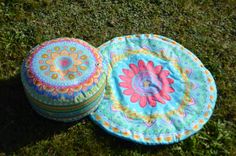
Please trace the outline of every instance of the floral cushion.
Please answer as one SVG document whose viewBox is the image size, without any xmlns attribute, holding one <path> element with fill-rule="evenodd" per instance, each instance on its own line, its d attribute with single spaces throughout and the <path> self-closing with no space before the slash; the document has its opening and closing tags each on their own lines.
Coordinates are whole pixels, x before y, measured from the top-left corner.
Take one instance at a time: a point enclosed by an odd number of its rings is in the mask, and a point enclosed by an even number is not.
<svg viewBox="0 0 236 156">
<path fill-rule="evenodd" d="M 167 144 L 177 142 L 190 136 L 200 130 L 210 117 L 214 108 L 217 96 L 216 88 L 214 80 L 210 73 L 195 55 L 181 45 L 172 40 L 162 36 L 150 34 L 143 34 L 141 35 L 134 35 L 114 38 L 99 47 L 100 51 L 109 63 L 108 68 L 107 85 L 104 98 L 96 111 L 91 114 L 91 118 L 100 126 L 109 132 L 119 137 L 140 143 L 153 145 L 156 144 Z"/>
<path fill-rule="evenodd" d="M 29 53 L 22 66 L 22 70 L 21 75 L 26 94 L 32 106 L 37 112 L 45 117 L 55 120 L 62 121 L 72 121 L 80 119 L 96 109 L 103 96 L 105 86 L 106 74 L 104 71 L 105 65 L 102 56 L 98 53 L 97 49 L 82 40 L 70 38 L 60 38 L 45 42 L 35 48 Z"/>
</svg>

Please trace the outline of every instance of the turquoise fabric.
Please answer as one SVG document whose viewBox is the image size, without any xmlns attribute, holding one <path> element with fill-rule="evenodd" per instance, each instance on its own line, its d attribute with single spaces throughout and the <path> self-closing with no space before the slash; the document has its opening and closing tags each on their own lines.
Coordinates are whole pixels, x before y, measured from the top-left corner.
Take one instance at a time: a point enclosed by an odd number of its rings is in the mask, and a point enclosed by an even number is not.
<svg viewBox="0 0 236 156">
<path fill-rule="evenodd" d="M 46 118 L 57 121 L 70 122 L 76 121 L 79 120 L 84 117 L 88 115 L 95 110 L 96 110 L 102 99 L 104 94 L 103 94 L 99 97 L 93 102 L 87 106 L 83 107 L 81 110 L 77 110 L 72 112 L 59 112 L 47 111 L 39 107 L 31 100 L 29 100 L 32 107 L 37 113 Z"/>
<path fill-rule="evenodd" d="M 108 69 L 107 84 L 105 96 L 98 108 L 95 112 L 91 114 L 91 118 L 100 126 L 112 134 L 135 142 L 152 145 L 159 144 L 168 144 L 180 141 L 190 136 L 200 130 L 209 119 L 213 111 L 217 96 L 216 86 L 212 76 L 197 57 L 192 53 L 181 45 L 170 39 L 159 35 L 149 34 L 143 34 L 141 35 L 134 35 L 114 38 L 100 46 L 99 49 L 109 63 Z"/>
<path fill-rule="evenodd" d="M 21 78 L 26 94 L 33 108 L 41 115 L 54 120 L 68 122 L 78 120 L 86 116 L 95 110 L 103 97 L 106 83 L 106 72 L 107 65 L 102 56 L 98 51 L 98 50 L 86 42 L 79 39 L 71 38 L 58 38 L 42 43 L 31 50 L 22 65 Z"/>
</svg>

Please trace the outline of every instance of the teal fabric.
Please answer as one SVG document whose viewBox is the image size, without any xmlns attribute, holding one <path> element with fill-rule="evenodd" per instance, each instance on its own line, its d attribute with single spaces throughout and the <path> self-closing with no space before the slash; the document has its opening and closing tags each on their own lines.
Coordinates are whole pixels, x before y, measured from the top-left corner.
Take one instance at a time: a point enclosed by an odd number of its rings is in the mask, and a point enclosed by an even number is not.
<svg viewBox="0 0 236 156">
<path fill-rule="evenodd" d="M 33 108 L 41 115 L 48 118 L 59 121 L 73 121 L 81 119 L 95 110 L 103 97 L 106 80 L 106 61 L 104 61 L 102 55 L 98 51 L 98 50 L 86 42 L 79 39 L 71 38 L 58 38 L 42 43 L 31 50 L 22 65 L 21 74 L 21 79 L 28 98 Z"/>
<path fill-rule="evenodd" d="M 80 110 L 78 112 L 78 110 L 71 112 L 59 112 L 47 111 L 39 107 L 31 100 L 29 100 L 32 107 L 37 113 L 44 117 L 52 120 L 66 122 L 70 122 L 77 121 L 84 117 L 88 115 L 92 112 L 97 109 L 98 106 L 103 98 L 104 94 L 101 95 L 101 96 L 89 105 L 84 107 Z"/>
<path fill-rule="evenodd" d="M 109 64 L 108 69 L 107 84 L 105 96 L 98 108 L 95 112 L 91 114 L 91 118 L 100 126 L 112 134 L 125 139 L 140 143 L 152 145 L 159 144 L 170 144 L 184 139 L 199 131 L 208 120 L 213 112 L 217 96 L 216 86 L 212 76 L 197 57 L 192 53 L 181 45 L 170 39 L 159 35 L 149 34 L 144 34 L 140 35 L 134 35 L 115 38 L 105 43 L 98 48 Z"/>
</svg>

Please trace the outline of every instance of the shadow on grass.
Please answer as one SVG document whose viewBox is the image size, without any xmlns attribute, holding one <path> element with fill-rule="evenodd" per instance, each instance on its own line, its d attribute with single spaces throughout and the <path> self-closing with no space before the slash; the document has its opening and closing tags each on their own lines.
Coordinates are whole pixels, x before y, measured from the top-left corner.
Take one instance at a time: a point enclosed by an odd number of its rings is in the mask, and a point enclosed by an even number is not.
<svg viewBox="0 0 236 156">
<path fill-rule="evenodd" d="M 139 152 L 140 153 L 147 153 L 148 150 L 149 154 L 153 154 L 156 155 L 157 151 L 158 151 L 162 150 L 162 154 L 166 155 L 165 154 L 165 149 L 171 148 L 174 144 L 164 145 L 146 145 L 138 143 L 133 142 L 125 139 L 122 139 L 116 136 L 114 136 L 111 134 L 110 134 L 104 130 L 94 123 L 93 122 L 95 128 L 94 131 L 94 137 L 97 141 L 98 142 L 102 142 L 105 144 L 110 146 L 109 148 L 117 151 L 117 155 L 122 155 L 125 153 L 121 153 L 125 150 L 126 151 L 135 150 Z M 167 155 L 169 154 L 167 153 L 166 153 Z"/>
<path fill-rule="evenodd" d="M 20 79 L 20 74 L 15 77 L 4 81 L 0 81 L 0 99 L 1 97 L 0 106 L 0 151 L 4 152 L 9 153 L 13 152 L 21 147 L 38 141 L 49 137 L 68 129 L 73 123 L 69 124 L 51 121 L 42 117 L 37 114 L 32 110 L 30 105 L 28 102 L 24 93 L 23 86 Z"/>
<path fill-rule="evenodd" d="M 37 114 L 31 107 L 25 95 L 19 74 L 15 77 L 4 81 L 0 81 L 0 99 L 1 97 L 0 106 L 0 152 L 12 153 L 22 147 L 51 137 L 55 134 L 58 134 L 64 131 L 76 123 L 67 123 L 55 122 L 44 118 Z M 94 127 L 93 134 L 98 143 L 104 143 L 105 145 L 109 145 L 111 149 L 115 149 L 118 153 L 124 150 L 131 150 L 135 149 L 142 153 L 148 151 L 151 153 L 156 153 L 157 150 L 164 149 L 168 147 L 164 145 L 162 146 L 147 146 L 132 142 L 112 136 L 95 124 L 94 123 Z"/>
</svg>

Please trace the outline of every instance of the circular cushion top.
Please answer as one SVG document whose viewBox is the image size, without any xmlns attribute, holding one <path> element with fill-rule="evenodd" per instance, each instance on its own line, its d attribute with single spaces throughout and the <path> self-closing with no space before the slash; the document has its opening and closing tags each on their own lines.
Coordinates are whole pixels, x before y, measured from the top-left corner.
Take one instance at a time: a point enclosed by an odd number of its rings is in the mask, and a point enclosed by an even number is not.
<svg viewBox="0 0 236 156">
<path fill-rule="evenodd" d="M 100 86 L 105 80 L 105 75 L 103 72 L 103 68 L 104 64 L 101 56 L 94 47 L 83 41 L 78 39 L 70 38 L 60 38 L 48 41 L 36 47 L 31 51 L 26 59 L 23 64 L 22 73 L 23 84 L 28 92 L 34 97 L 49 104 L 59 104 L 58 101 L 62 102 L 61 104 L 65 104 L 65 102 L 72 102 L 72 104 L 89 98 L 99 90 Z"/>
<path fill-rule="evenodd" d="M 210 117 L 213 111 L 217 96 L 215 83 L 213 77 L 196 56 L 181 45 L 170 39 L 159 35 L 147 34 L 137 35 L 119 37 L 115 38 L 99 47 L 100 51 L 109 62 L 108 71 L 107 84 L 105 96 L 98 108 L 95 112 L 91 114 L 91 117 L 96 123 L 109 132 L 119 137 L 140 143 L 153 145 L 158 144 L 167 144 L 177 142 L 186 138 L 200 130 Z"/>
</svg>

